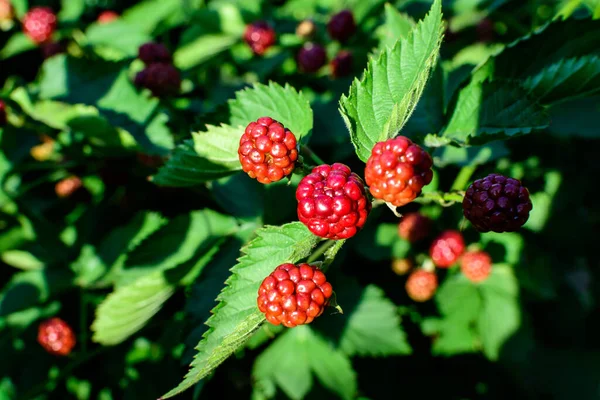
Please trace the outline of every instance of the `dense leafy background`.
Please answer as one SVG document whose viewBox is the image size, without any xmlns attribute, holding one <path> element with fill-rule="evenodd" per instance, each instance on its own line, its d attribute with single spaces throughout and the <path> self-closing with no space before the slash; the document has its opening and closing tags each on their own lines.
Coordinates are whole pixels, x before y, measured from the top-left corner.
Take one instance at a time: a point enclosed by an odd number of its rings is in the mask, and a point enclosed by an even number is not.
<svg viewBox="0 0 600 400">
<path fill-rule="evenodd" d="M 9 122 L 0 135 L 0 399 L 153 399 L 168 394 L 179 398 L 386 399 L 390 397 L 461 399 L 597 399 L 600 382 L 598 259 L 595 250 L 600 214 L 594 188 L 599 175 L 600 49 L 600 2 L 591 0 L 399 0 L 386 2 L 378 0 L 11 0 L 18 19 L 32 6 L 47 5 L 59 13 L 56 37 L 67 51 L 49 58 L 21 32 L 19 20 L 0 23 L 0 98 L 9 105 Z M 364 230 L 344 246 L 328 248 L 296 220 L 294 191 L 300 176 L 264 187 L 241 173 L 236 153 L 237 139 L 248 122 L 266 114 L 280 120 L 327 162 L 345 162 L 361 175 L 372 144 L 399 132 L 426 146 L 434 157 L 436 176 L 423 197 L 399 211 L 419 210 L 435 221 L 430 239 L 413 246 L 398 237 L 398 219 L 383 206 L 374 209 Z M 337 252 L 328 274 L 343 314 L 332 308 L 310 326 L 288 329 L 267 325 L 255 306 L 256 290 L 264 276 L 280 263 L 301 261 L 319 253 L 329 262 Z M 422 264 L 431 238 L 444 229 L 463 229 L 467 243 L 487 250 L 495 262 L 492 276 L 475 286 L 455 268 L 438 272 L 441 286 L 434 300 L 419 305 L 409 300 L 404 288 L 406 277 L 392 273 L 392 259 L 411 258 Z M 442 206 L 473 179 L 494 171 L 520 178 L 531 190 L 534 210 L 520 233 L 479 235 L 463 220 L 460 205 Z M 166 44 L 183 79 L 180 95 L 158 99 L 131 84 L 142 65 L 136 58 L 138 47 L 151 39 Z M 297 23 L 311 17 L 330 60 L 342 48 L 354 52 L 352 75 L 333 80 L 327 65 L 313 75 L 299 73 L 294 57 L 304 40 L 294 35 Z M 36 341 L 38 322 L 55 315 L 67 320 L 76 331 L 78 343 L 72 356 L 60 359 L 46 354 Z M 247 23 L 266 18 L 278 32 L 278 43 L 262 57 L 254 56 L 241 38 Z M 324 28 L 330 16 L 345 7 L 354 11 L 358 30 L 345 45 L 330 40 Z M 82 178 L 83 189 L 67 199 L 56 197 L 54 184 L 72 174 Z M 116 10 L 121 18 L 107 25 L 95 22 L 103 10 Z"/>
</svg>

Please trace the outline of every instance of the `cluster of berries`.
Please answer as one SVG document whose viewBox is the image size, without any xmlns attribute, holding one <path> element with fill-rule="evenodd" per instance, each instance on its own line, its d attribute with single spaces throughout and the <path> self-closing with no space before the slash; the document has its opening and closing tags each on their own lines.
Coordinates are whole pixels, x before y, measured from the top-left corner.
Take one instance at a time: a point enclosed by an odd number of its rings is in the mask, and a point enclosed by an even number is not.
<svg viewBox="0 0 600 400">
<path fill-rule="evenodd" d="M 327 54 L 325 48 L 312 40 L 317 32 L 316 24 L 311 20 L 304 20 L 296 27 L 296 33 L 302 40 L 309 40 L 298 51 L 296 58 L 299 70 L 305 73 L 314 73 L 320 70 L 327 62 Z M 265 21 L 258 21 L 247 26 L 244 36 L 245 41 L 256 55 L 263 55 L 276 41 L 276 33 L 273 27 Z M 327 25 L 327 30 L 330 37 L 342 43 L 347 42 L 356 30 L 356 23 L 352 11 L 344 10 L 331 17 Z M 331 73 L 334 78 L 348 75 L 352 72 L 353 56 L 349 50 L 340 50 L 330 63 Z"/>
<path fill-rule="evenodd" d="M 376 144 L 365 166 L 365 182 L 346 165 L 339 163 L 319 165 L 301 180 L 296 191 L 298 219 L 316 236 L 333 240 L 352 238 L 364 226 L 372 206 L 366 190 L 375 198 L 397 207 L 406 205 L 420 195 L 423 187 L 432 181 L 432 157 L 422 148 L 405 137 L 399 136 Z M 466 192 L 463 203 L 464 215 L 478 231 L 514 231 L 526 222 L 532 208 L 527 189 L 517 180 L 496 174 L 474 181 Z M 265 184 L 278 181 L 292 174 L 298 159 L 298 146 L 296 136 L 281 123 L 269 117 L 262 117 L 248 125 L 240 139 L 238 153 L 243 172 Z M 307 323 L 320 314 L 327 301 L 329 290 L 323 290 L 324 302 L 310 303 L 304 294 L 323 289 L 324 275 L 305 289 L 306 278 L 291 277 L 290 271 L 297 271 L 291 263 L 280 266 L 262 283 L 258 299 L 259 307 L 270 322 L 290 326 Z M 465 252 L 465 243 L 459 231 L 446 231 L 434 240 L 430 248 L 430 257 L 434 265 L 440 268 L 448 268 L 461 259 L 462 272 L 473 282 L 485 281 L 491 270 L 491 258 L 485 252 Z M 432 297 L 439 285 L 434 271 L 419 269 L 409 276 L 406 285 L 408 295 L 416 301 L 426 301 Z M 419 214 L 408 214 L 399 225 L 399 235 L 413 243 L 427 237 L 431 221 Z M 395 268 L 409 270 L 410 264 L 397 262 Z M 303 269 L 312 268 L 314 273 L 318 268 L 304 264 Z"/>
<path fill-rule="evenodd" d="M 170 52 L 163 44 L 152 42 L 148 42 L 139 47 L 138 53 L 138 57 L 146 66 L 143 70 L 137 73 L 134 82 L 135 86 L 146 88 L 150 90 L 154 96 L 159 97 L 173 95 L 179 92 L 181 85 L 181 78 L 179 72 L 172 62 L 172 57 Z"/>
</svg>

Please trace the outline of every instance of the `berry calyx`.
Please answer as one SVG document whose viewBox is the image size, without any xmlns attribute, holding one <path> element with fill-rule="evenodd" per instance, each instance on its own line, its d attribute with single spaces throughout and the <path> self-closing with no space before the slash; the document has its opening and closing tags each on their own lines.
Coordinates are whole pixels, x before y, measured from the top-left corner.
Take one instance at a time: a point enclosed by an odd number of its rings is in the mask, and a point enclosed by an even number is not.
<svg viewBox="0 0 600 400">
<path fill-rule="evenodd" d="M 413 301 L 420 302 L 424 302 L 432 298 L 437 290 L 438 284 L 436 273 L 420 269 L 411 273 L 406 281 L 405 288 L 408 295 Z"/>
<path fill-rule="evenodd" d="M 119 14 L 115 12 L 110 10 L 105 10 L 107 11 L 104 11 L 98 16 L 97 21 L 100 24 L 104 24 L 109 23 L 119 18 Z"/>
<path fill-rule="evenodd" d="M 39 326 L 37 339 L 39 344 L 49 353 L 54 355 L 63 356 L 69 355 L 76 343 L 76 338 L 72 329 L 68 323 L 58 317 L 54 317 L 44 321 Z"/>
<path fill-rule="evenodd" d="M 356 25 L 353 14 L 350 10 L 344 10 L 332 16 L 327 25 L 328 32 L 332 39 L 344 42 L 348 40 L 356 30 Z"/>
<path fill-rule="evenodd" d="M 482 282 L 488 278 L 492 269 L 492 260 L 489 254 L 484 251 L 468 251 L 462 257 L 460 263 L 460 267 L 463 274 L 471 281 L 475 283 Z"/>
<path fill-rule="evenodd" d="M 397 207 L 405 205 L 413 201 L 421 192 L 423 187 L 431 182 L 433 175 L 431 168 L 433 164 L 431 156 L 423 149 L 404 136 L 400 136 L 376 144 L 373 148 L 365 168 L 365 179 L 373 197 L 383 200 Z"/>
<path fill-rule="evenodd" d="M 406 258 L 402 259 L 394 259 L 392 262 L 392 269 L 395 274 L 400 275 L 404 275 L 406 274 L 412 269 L 413 265 L 412 261 L 409 259 Z"/>
<path fill-rule="evenodd" d="M 147 65 L 154 63 L 172 63 L 172 57 L 170 52 L 163 44 L 154 42 L 149 42 L 142 45 L 138 48 L 138 58 L 142 61 Z"/>
<path fill-rule="evenodd" d="M 259 288 L 257 301 L 260 311 L 264 313 L 267 320 L 274 325 L 282 324 L 289 328 L 310 323 L 317 317 L 321 315 L 328 304 L 333 292 L 331 284 L 327 282 L 326 276 L 318 267 L 303 263 L 296 265 L 288 263 L 279 266 L 268 276 L 264 279 Z"/>
<path fill-rule="evenodd" d="M 528 190 L 519 180 L 498 174 L 490 174 L 484 178 L 474 181 L 467 190 L 462 203 L 464 216 L 471 222 L 477 231 L 482 232 L 494 231 L 499 233 L 516 231 L 528 220 L 532 205 Z"/>
<path fill-rule="evenodd" d="M 248 125 L 240 139 L 238 151 L 239 158 L 243 171 L 253 178 L 264 184 L 276 182 L 291 174 L 295 167 L 298 156 L 297 141 L 295 135 L 279 122 L 269 117 L 263 117 Z"/>
<path fill-rule="evenodd" d="M 432 222 L 429 218 L 418 212 L 412 212 L 403 216 L 398 226 L 399 236 L 405 240 L 414 243 L 426 238 L 430 231 Z"/>
<path fill-rule="evenodd" d="M 299 38 L 304 39 L 309 39 L 313 37 L 316 33 L 317 29 L 316 25 L 312 20 L 308 19 L 302 21 L 297 25 L 296 30 L 296 34 Z"/>
<path fill-rule="evenodd" d="M 432 242 L 429 253 L 434 264 L 438 267 L 443 268 L 447 268 L 454 264 L 458 260 L 465 250 L 465 243 L 462 234 L 455 230 L 448 230 L 443 232 Z"/>
<path fill-rule="evenodd" d="M 0 100 L 0 127 L 6 125 L 7 121 L 7 117 L 6 104 L 3 102 L 5 101 Z"/>
<path fill-rule="evenodd" d="M 72 177 L 65 178 L 56 183 L 55 187 L 55 191 L 58 197 L 62 198 L 66 198 L 71 196 L 79 189 L 83 186 L 83 184 L 80 178 L 76 176 L 70 176 Z"/>
<path fill-rule="evenodd" d="M 340 163 L 336 163 L 332 165 L 321 165 L 314 168 L 309 175 L 305 176 L 299 183 L 296 193 L 298 204 L 297 212 L 300 221 L 307 226 L 310 231 L 317 236 L 330 239 L 346 239 L 355 235 L 364 225 L 371 208 L 362 179 L 356 174 L 352 172 L 348 166 Z"/>
<path fill-rule="evenodd" d="M 275 44 L 276 40 L 276 32 L 266 21 L 257 21 L 247 26 L 244 35 L 244 39 L 256 55 L 263 55 L 269 48 Z"/>
<path fill-rule="evenodd" d="M 317 72 L 320 68 L 324 66 L 327 60 L 327 56 L 325 50 L 321 45 L 312 43 L 306 43 L 298 52 L 297 57 L 297 61 L 299 70 L 306 73 L 312 73 Z"/>
<path fill-rule="evenodd" d="M 56 14 L 48 7 L 34 7 L 26 13 L 23 19 L 23 31 L 31 40 L 37 44 L 40 44 L 49 41 L 56 28 L 57 22 Z"/>
<path fill-rule="evenodd" d="M 164 63 L 154 63 L 149 65 L 143 70 L 138 73 L 135 78 L 134 83 L 136 86 L 146 88 L 150 90 L 154 96 L 161 97 L 178 94 L 181 86 L 181 79 L 179 71 L 173 65 Z"/>
<path fill-rule="evenodd" d="M 353 61 L 353 56 L 350 51 L 342 50 L 335 57 L 330 63 L 332 76 L 335 78 L 337 78 L 349 75 L 352 71 Z"/>
</svg>

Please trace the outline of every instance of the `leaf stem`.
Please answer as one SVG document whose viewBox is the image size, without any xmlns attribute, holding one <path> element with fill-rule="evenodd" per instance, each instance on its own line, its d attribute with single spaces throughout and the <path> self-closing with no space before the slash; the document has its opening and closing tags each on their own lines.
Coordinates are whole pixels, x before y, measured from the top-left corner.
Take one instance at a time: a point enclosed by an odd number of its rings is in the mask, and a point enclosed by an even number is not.
<svg viewBox="0 0 600 400">
<path fill-rule="evenodd" d="M 451 191 L 465 190 L 468 183 L 476 169 L 476 164 L 471 166 L 465 166 L 460 170 L 451 187 Z"/>
<path fill-rule="evenodd" d="M 424 193 L 413 201 L 420 203 L 426 203 L 437 202 L 444 207 L 448 207 L 458 202 L 462 202 L 464 196 L 464 192 L 459 191 L 445 193 L 441 192 L 428 192 Z"/>
<path fill-rule="evenodd" d="M 305 145 L 301 145 L 300 148 L 302 153 L 303 153 L 313 161 L 319 165 L 326 164 L 314 151 L 307 146 Z"/>
</svg>

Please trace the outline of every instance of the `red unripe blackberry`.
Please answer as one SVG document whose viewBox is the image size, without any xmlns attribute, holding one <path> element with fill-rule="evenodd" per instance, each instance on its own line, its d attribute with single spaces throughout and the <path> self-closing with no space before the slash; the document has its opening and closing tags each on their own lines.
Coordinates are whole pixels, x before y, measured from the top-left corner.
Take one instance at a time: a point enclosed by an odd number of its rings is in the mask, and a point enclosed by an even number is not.
<svg viewBox="0 0 600 400">
<path fill-rule="evenodd" d="M 23 19 L 23 31 L 31 40 L 37 44 L 44 43 L 51 39 L 51 37 L 55 30 L 57 23 L 57 18 L 53 11 L 48 7 L 34 7 L 26 13 Z"/>
<path fill-rule="evenodd" d="M 143 70 L 136 75 L 134 83 L 137 86 L 146 88 L 150 90 L 154 96 L 159 97 L 175 95 L 179 92 L 181 85 L 181 79 L 179 71 L 173 65 L 165 63 L 154 63 L 149 65 Z"/>
<path fill-rule="evenodd" d="M 276 326 L 282 324 L 288 328 L 311 323 L 314 319 L 322 314 L 333 292 L 331 284 L 327 282 L 325 274 L 317 267 L 304 263 L 296 265 L 287 263 L 279 266 L 268 276 L 264 279 L 259 288 L 257 301 L 260 311 L 264 313 L 268 321 Z"/>
<path fill-rule="evenodd" d="M 0 127 L 6 125 L 7 121 L 7 116 L 6 105 L 1 99 L 0 102 Z"/>
<path fill-rule="evenodd" d="M 431 168 L 433 164 L 431 156 L 423 149 L 404 136 L 400 136 L 375 144 L 365 167 L 365 179 L 373 197 L 383 200 L 397 207 L 405 205 L 413 201 L 421 192 L 423 187 L 431 182 L 433 175 Z"/>
<path fill-rule="evenodd" d="M 10 0 L 0 0 L 0 23 L 1 23 L 12 20 L 14 17 L 14 11 L 11 3 Z"/>
<path fill-rule="evenodd" d="M 356 25 L 353 14 L 350 10 L 344 10 L 334 15 L 333 15 L 327 25 L 328 32 L 332 39 L 344 42 L 348 40 L 356 30 Z"/>
<path fill-rule="evenodd" d="M 98 23 L 103 24 L 109 23 L 119 18 L 119 14 L 115 12 L 110 10 L 105 10 L 107 11 L 104 11 L 98 16 L 97 21 Z"/>
<path fill-rule="evenodd" d="M 40 345 L 49 353 L 54 355 L 65 356 L 71 352 L 76 343 L 76 337 L 70 325 L 60 318 L 55 317 L 44 321 L 39 325 L 37 339 Z"/>
<path fill-rule="evenodd" d="M 340 162 L 332 165 L 321 165 L 314 168 L 311 173 L 302 179 L 296 191 L 296 198 L 298 202 L 297 212 L 300 221 L 306 225 L 311 232 L 317 236 L 330 239 L 346 239 L 355 235 L 364 225 L 371 208 L 362 179 L 356 174 L 351 172 L 350 168 Z"/>
<path fill-rule="evenodd" d="M 335 57 L 330 63 L 332 76 L 335 78 L 341 77 L 349 75 L 352 71 L 353 63 L 353 56 L 350 51 L 342 50 Z"/>
<path fill-rule="evenodd" d="M 499 233 L 516 231 L 528 220 L 532 205 L 527 188 L 523 186 L 519 180 L 496 174 L 490 174 L 484 178 L 474 181 L 467 190 L 462 203 L 464 216 L 471 222 L 477 231 L 482 232 L 494 231 Z"/>
<path fill-rule="evenodd" d="M 455 230 L 448 230 L 441 233 L 432 243 L 430 249 L 430 256 L 433 262 L 437 267 L 444 268 L 448 268 L 456 262 L 465 251 L 465 245 L 463 237 L 461 233 Z"/>
<path fill-rule="evenodd" d="M 418 212 L 412 212 L 403 216 L 398 227 L 400 237 L 412 243 L 414 243 L 426 238 L 430 231 L 432 223 L 430 219 Z"/>
<path fill-rule="evenodd" d="M 476 283 L 484 281 L 490 275 L 492 268 L 492 260 L 489 254 L 484 251 L 468 251 L 462 257 L 460 263 L 461 270 L 466 277 L 471 281 Z"/>
<path fill-rule="evenodd" d="M 56 183 L 55 187 L 55 191 L 58 197 L 63 198 L 69 197 L 75 193 L 79 189 L 83 186 L 83 184 L 80 178 L 76 176 L 73 176 L 63 179 Z"/>
<path fill-rule="evenodd" d="M 276 40 L 276 32 L 266 21 L 257 21 L 247 26 L 244 35 L 244 39 L 245 41 L 256 55 L 263 55 L 269 48 L 275 44 Z"/>
<path fill-rule="evenodd" d="M 172 63 L 172 57 L 170 51 L 163 44 L 154 42 L 149 42 L 142 45 L 138 48 L 138 58 L 142 61 L 147 65 L 154 63 Z"/>
<path fill-rule="evenodd" d="M 299 70 L 306 73 L 313 73 L 318 71 L 322 67 L 326 64 L 327 58 L 326 51 L 321 45 L 312 43 L 306 43 L 298 52 L 297 57 L 297 61 Z"/>
<path fill-rule="evenodd" d="M 424 302 L 432 298 L 437 290 L 438 284 L 437 276 L 434 272 L 426 271 L 421 269 L 415 271 L 410 274 L 406 282 L 405 288 L 409 297 L 416 302 Z"/>
<path fill-rule="evenodd" d="M 251 178 L 255 178 L 261 183 L 266 184 L 279 181 L 293 172 L 298 156 L 297 141 L 295 135 L 279 122 L 269 117 L 263 117 L 248 125 L 240 139 L 238 151 L 239 158 L 242 168 Z"/>
</svg>

